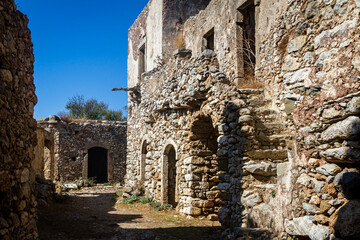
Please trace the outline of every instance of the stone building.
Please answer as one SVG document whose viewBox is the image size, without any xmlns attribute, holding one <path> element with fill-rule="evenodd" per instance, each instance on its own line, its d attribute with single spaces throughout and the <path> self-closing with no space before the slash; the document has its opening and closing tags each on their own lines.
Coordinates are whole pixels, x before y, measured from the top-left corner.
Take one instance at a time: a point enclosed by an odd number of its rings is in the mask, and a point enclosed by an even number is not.
<svg viewBox="0 0 360 240">
<path fill-rule="evenodd" d="M 63 182 L 68 181 L 74 181 L 82 178 L 84 179 L 95 178 L 98 183 L 113 182 L 122 182 L 125 174 L 126 154 L 126 122 L 91 120 L 82 120 L 70 119 L 64 122 L 52 114 L 50 117 L 38 121 L 37 135 L 38 143 L 35 150 L 36 156 L 33 162 L 32 167 L 35 173 L 46 179 Z"/>
<path fill-rule="evenodd" d="M 128 146 L 126 181 L 129 191 L 142 186 L 146 194 L 158 201 L 171 204 L 182 214 L 194 216 L 206 216 L 211 219 L 218 218 L 226 230 L 223 235 L 235 238 L 249 228 L 267 229 L 274 234 L 273 238 L 291 236 L 303 236 L 312 239 L 330 239 L 331 235 L 345 239 L 360 239 L 359 215 L 360 199 L 358 190 L 360 186 L 359 162 L 360 156 L 359 134 L 360 130 L 360 48 L 359 44 L 360 26 L 359 20 L 360 2 L 356 0 L 254 0 L 171 1 L 151 0 L 129 31 L 128 82 L 129 89 Z M 192 11 L 185 18 L 182 12 L 187 8 L 177 8 L 180 13 L 174 14 L 172 6 L 191 6 Z M 165 21 L 166 16 L 172 16 L 172 21 Z"/>
<path fill-rule="evenodd" d="M 33 83 L 33 67 L 34 59 L 30 31 L 27 27 L 28 21 L 27 17 L 18 11 L 13 0 L 1 0 L 0 3 L 0 143 L 0 239 L 8 240 L 11 239 L 37 239 L 36 216 L 36 202 L 33 184 L 35 180 L 31 170 L 31 163 L 34 158 L 33 150 L 36 143 L 36 122 L 33 118 L 33 112 L 37 99 L 35 93 L 35 87 Z"/>
</svg>

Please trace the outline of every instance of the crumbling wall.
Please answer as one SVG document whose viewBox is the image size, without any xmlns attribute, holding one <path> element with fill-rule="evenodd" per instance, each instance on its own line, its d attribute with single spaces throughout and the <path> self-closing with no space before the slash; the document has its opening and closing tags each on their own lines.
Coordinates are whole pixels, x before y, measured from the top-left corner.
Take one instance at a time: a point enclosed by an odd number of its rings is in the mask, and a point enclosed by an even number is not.
<svg viewBox="0 0 360 240">
<path fill-rule="evenodd" d="M 44 156 L 44 170 L 45 178 L 63 182 L 76 180 L 80 178 L 88 178 L 88 150 L 93 147 L 101 147 L 108 151 L 107 159 L 108 179 L 109 182 L 123 182 L 123 178 L 125 174 L 126 150 L 126 123 L 123 122 L 94 120 L 77 120 L 73 119 L 68 121 L 62 121 L 55 116 L 50 116 L 49 118 L 39 121 L 37 125 L 51 135 L 49 138 L 51 142 L 51 146 L 45 145 Z M 48 156 L 45 155 L 48 150 Z M 48 174 L 50 172 L 53 174 Z"/>
<path fill-rule="evenodd" d="M 359 186 L 359 139 L 358 135 L 359 123 L 359 43 L 359 1 L 290 1 L 284 16 L 278 18 L 277 25 L 273 30 L 273 34 L 266 35 L 267 40 L 263 42 L 260 52 L 261 65 L 258 72 L 258 77 L 266 82 L 266 92 L 273 100 L 275 106 L 282 111 L 283 117 L 290 129 L 294 131 L 296 137 L 290 154 L 294 157 L 293 166 L 286 167 L 286 171 L 291 171 L 295 181 L 288 182 L 294 186 L 292 197 L 299 207 L 293 209 L 292 215 L 284 223 L 287 232 L 292 235 L 308 236 L 312 239 L 327 239 L 331 233 L 338 237 L 346 239 L 360 237 L 360 231 L 357 223 L 359 214 L 356 207 L 359 203 L 359 197 L 356 193 Z"/>
<path fill-rule="evenodd" d="M 33 83 L 33 65 L 34 59 L 30 31 L 27 27 L 28 21 L 27 17 L 17 10 L 14 1 L 2 0 L 0 4 L 0 122 L 0 137 L 1 141 L 0 156 L 0 239 L 37 239 L 35 199 L 33 191 L 33 184 L 35 180 L 31 170 L 31 163 L 34 157 L 34 147 L 36 144 L 36 122 L 33 118 L 33 108 L 37 101 L 35 94 L 35 87 Z"/>
</svg>

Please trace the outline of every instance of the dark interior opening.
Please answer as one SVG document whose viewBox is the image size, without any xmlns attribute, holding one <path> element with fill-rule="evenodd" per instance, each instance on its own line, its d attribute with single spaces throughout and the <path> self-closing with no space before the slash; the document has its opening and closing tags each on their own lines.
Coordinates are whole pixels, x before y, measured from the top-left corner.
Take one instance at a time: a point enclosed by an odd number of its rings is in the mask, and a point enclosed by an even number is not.
<svg viewBox="0 0 360 240">
<path fill-rule="evenodd" d="M 141 179 L 143 182 L 145 179 L 145 170 L 146 156 L 148 152 L 147 149 L 147 145 L 146 141 L 144 141 L 142 146 L 141 153 L 141 158 L 140 169 L 141 167 L 140 171 Z"/>
<path fill-rule="evenodd" d="M 206 49 L 209 49 L 214 51 L 215 47 L 214 29 L 215 28 L 212 28 L 209 32 L 204 35 L 204 39 L 206 40 Z"/>
<path fill-rule="evenodd" d="M 93 147 L 88 150 L 88 178 L 95 178 L 97 183 L 104 183 L 108 182 L 108 177 L 107 150 L 103 148 L 99 147 Z"/>
<path fill-rule="evenodd" d="M 145 44 L 143 45 L 139 48 L 139 77 L 141 77 L 141 74 L 145 72 L 146 70 L 146 51 Z"/>
<path fill-rule="evenodd" d="M 255 42 L 256 44 L 255 32 L 256 28 L 255 17 L 255 6 L 253 2 L 249 2 L 249 4 L 239 9 L 240 12 L 243 17 L 243 21 L 239 24 L 242 29 L 243 40 L 242 47 L 244 67 L 244 76 L 254 78 L 255 74 L 256 56 L 256 47 Z"/>
<path fill-rule="evenodd" d="M 175 208 L 177 205 L 176 192 L 176 180 L 177 176 L 176 167 L 176 154 L 175 150 L 173 146 L 171 146 L 167 155 L 168 161 L 168 167 L 169 165 L 168 174 L 168 203 L 172 205 Z"/>
</svg>

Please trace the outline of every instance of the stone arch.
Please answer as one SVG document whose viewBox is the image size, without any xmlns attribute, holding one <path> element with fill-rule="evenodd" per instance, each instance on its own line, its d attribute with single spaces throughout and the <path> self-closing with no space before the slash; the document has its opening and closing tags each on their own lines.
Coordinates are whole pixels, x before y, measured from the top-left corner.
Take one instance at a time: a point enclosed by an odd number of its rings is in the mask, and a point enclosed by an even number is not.
<svg viewBox="0 0 360 240">
<path fill-rule="evenodd" d="M 161 200 L 162 204 L 170 204 L 174 207 L 176 207 L 179 200 L 179 189 L 178 191 L 179 180 L 178 178 L 179 172 L 177 164 L 178 156 L 178 149 L 176 143 L 172 139 L 168 139 L 165 144 L 162 153 L 163 153 L 162 158 L 162 172 L 161 177 L 162 185 L 161 194 Z"/>
<path fill-rule="evenodd" d="M 83 168 L 82 175 L 85 179 L 89 178 L 89 149 L 96 148 L 94 147 L 101 148 L 102 148 L 106 150 L 107 166 L 106 164 L 107 172 L 107 181 L 109 182 L 113 181 L 113 154 L 112 154 L 110 149 L 107 144 L 106 144 L 102 142 L 90 142 L 92 143 L 87 143 L 84 147 L 84 152 L 83 150 L 84 155 L 83 162 Z"/>
</svg>

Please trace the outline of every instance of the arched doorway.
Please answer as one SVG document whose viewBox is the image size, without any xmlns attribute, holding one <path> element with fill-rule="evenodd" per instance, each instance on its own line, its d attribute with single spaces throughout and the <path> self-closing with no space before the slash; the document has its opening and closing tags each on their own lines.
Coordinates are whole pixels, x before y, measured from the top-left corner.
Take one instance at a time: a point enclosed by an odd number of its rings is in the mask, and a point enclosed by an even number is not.
<svg viewBox="0 0 360 240">
<path fill-rule="evenodd" d="M 88 178 L 96 178 L 96 182 L 99 183 L 104 183 L 108 182 L 108 156 L 107 149 L 99 147 L 94 147 L 89 149 L 88 150 Z"/>
<path fill-rule="evenodd" d="M 178 178 L 176 153 L 175 147 L 170 144 L 166 146 L 163 157 L 163 172 L 162 176 L 163 182 L 163 203 L 167 203 L 172 205 L 175 209 L 178 203 Z"/>
<path fill-rule="evenodd" d="M 141 181 L 145 181 L 145 172 L 146 158 L 147 152 L 148 154 L 147 147 L 148 145 L 146 140 L 144 140 L 142 146 L 141 151 L 140 168 L 140 179 Z"/>
<path fill-rule="evenodd" d="M 168 203 L 172 205 L 174 208 L 176 207 L 178 202 L 177 195 L 177 183 L 176 178 L 177 180 L 176 161 L 176 154 L 175 150 L 173 146 L 171 146 L 168 153 L 167 152 L 168 164 Z"/>
</svg>

